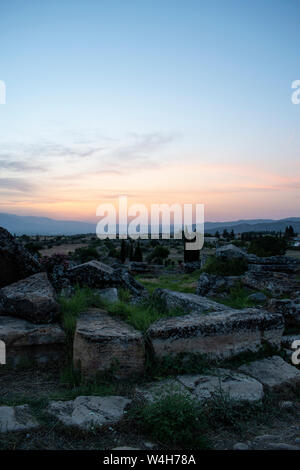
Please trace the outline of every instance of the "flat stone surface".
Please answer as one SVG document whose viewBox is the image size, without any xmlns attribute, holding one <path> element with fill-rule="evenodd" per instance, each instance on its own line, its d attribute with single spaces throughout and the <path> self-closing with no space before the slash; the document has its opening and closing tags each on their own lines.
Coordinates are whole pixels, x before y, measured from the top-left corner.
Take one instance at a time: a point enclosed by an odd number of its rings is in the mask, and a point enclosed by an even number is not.
<svg viewBox="0 0 300 470">
<path fill-rule="evenodd" d="M 65 353 L 65 347 L 66 337 L 64 332 L 60 325 L 56 324 L 49 324 L 37 325 L 22 319 L 6 316 L 0 316 L 0 340 L 4 341 L 6 348 L 6 352 L 7 362 L 15 365 L 24 359 L 32 359 L 41 363 L 59 359 L 64 357 Z"/>
<path fill-rule="evenodd" d="M 55 297 L 55 293 L 53 288 L 49 281 L 46 273 L 39 273 L 0 289 L 0 315 L 8 315 L 26 319 L 34 323 L 48 323 L 53 321 L 58 316 L 59 310 Z"/>
<path fill-rule="evenodd" d="M 31 430 L 39 427 L 39 423 L 36 420 L 31 413 L 28 405 L 21 405 L 19 406 L 0 406 L 0 432 L 3 433 L 10 432 Z"/>
<path fill-rule="evenodd" d="M 155 299 L 163 303 L 167 310 L 175 309 L 182 310 L 183 314 L 190 313 L 196 313 L 203 314 L 213 312 L 221 312 L 225 310 L 224 309 L 234 311 L 228 307 L 224 307 L 224 305 L 213 301 L 205 297 L 200 296 L 195 294 L 183 293 L 166 289 L 159 289 L 155 289 L 155 290 L 153 295 Z"/>
<path fill-rule="evenodd" d="M 253 377 L 263 384 L 266 389 L 273 390 L 292 389 L 296 387 L 299 388 L 300 382 L 300 371 L 295 367 L 287 363 L 279 356 L 272 356 L 274 357 L 252 362 L 249 364 L 243 365 L 238 369 L 242 372 Z"/>
<path fill-rule="evenodd" d="M 79 428 L 83 430 L 91 430 L 95 428 L 100 428 L 105 425 L 110 425 L 115 424 L 123 418 L 125 409 L 132 401 L 128 399 L 120 396 L 108 396 L 104 397 L 90 396 L 78 396 L 75 400 L 69 401 L 53 401 L 48 405 L 47 410 L 50 414 L 56 417 L 60 422 L 66 426 L 70 426 Z"/>
<path fill-rule="evenodd" d="M 256 380 L 243 374 L 225 369 L 216 369 L 213 375 L 196 375 L 192 376 L 186 375 L 178 376 L 177 380 L 190 390 L 196 396 L 199 401 L 204 401 L 222 393 L 232 400 L 235 401 L 242 401 L 253 402 L 261 400 L 264 394 L 262 384 Z"/>
<path fill-rule="evenodd" d="M 223 305 L 223 311 L 209 314 L 202 314 L 194 313 L 186 315 L 160 319 L 152 324 L 147 332 L 147 336 L 157 357 L 162 357 L 168 355 L 176 355 L 180 353 L 190 353 L 201 354 L 213 358 L 224 358 L 231 357 L 245 351 L 257 351 L 265 341 L 273 346 L 280 347 L 284 325 L 282 316 L 278 314 L 271 314 L 260 309 L 246 309 L 238 311 L 228 310 Z"/>
<path fill-rule="evenodd" d="M 142 333 L 136 330 L 131 326 L 124 322 L 110 316 L 104 310 L 98 309 L 90 309 L 80 315 L 78 320 L 75 333 L 73 351 L 74 367 L 80 369 L 84 376 L 93 376 L 100 372 L 104 372 L 110 370 L 115 376 L 120 378 L 142 373 L 144 371 L 145 353 L 144 339 Z"/>
</svg>

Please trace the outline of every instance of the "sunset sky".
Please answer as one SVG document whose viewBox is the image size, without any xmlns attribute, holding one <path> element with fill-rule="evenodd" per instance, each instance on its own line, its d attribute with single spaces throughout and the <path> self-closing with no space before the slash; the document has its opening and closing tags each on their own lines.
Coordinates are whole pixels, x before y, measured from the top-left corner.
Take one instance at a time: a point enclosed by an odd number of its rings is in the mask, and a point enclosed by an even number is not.
<svg viewBox="0 0 300 470">
<path fill-rule="evenodd" d="M 205 220 L 228 220 L 244 218 L 280 218 L 300 215 L 300 105 L 291 104 L 292 82 L 300 78 L 300 0 L 206 0 L 54 0 L 48 1 L 12 0 L 1 4 L 0 19 L 0 79 L 6 82 L 7 103 L 0 106 L 0 211 L 22 215 L 41 215 L 60 219 L 95 220 L 97 206 L 104 202 L 115 202 L 118 195 L 127 194 L 131 203 L 205 203 Z"/>
</svg>

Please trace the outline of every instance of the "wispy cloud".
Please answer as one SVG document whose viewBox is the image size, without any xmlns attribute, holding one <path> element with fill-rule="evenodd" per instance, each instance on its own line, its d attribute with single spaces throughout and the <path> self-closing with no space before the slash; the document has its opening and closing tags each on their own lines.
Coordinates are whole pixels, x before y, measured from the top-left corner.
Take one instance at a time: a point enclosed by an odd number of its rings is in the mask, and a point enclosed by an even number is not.
<svg viewBox="0 0 300 470">
<path fill-rule="evenodd" d="M 21 192 L 26 192 L 33 191 L 36 187 L 36 185 L 31 182 L 28 181 L 20 178 L 0 178 L 0 191 L 2 192 L 3 189 L 6 190 Z"/>
</svg>

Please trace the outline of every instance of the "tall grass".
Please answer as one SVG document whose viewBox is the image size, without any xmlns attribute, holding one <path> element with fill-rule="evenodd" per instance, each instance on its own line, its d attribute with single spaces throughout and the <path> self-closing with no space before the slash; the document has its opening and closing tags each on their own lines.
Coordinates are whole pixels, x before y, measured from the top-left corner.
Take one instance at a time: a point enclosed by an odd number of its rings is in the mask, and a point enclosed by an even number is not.
<svg viewBox="0 0 300 470">
<path fill-rule="evenodd" d="M 61 297 L 59 300 L 61 307 L 61 311 L 62 325 L 70 339 L 72 339 L 75 331 L 77 319 L 80 313 L 91 307 L 103 308 L 109 313 L 123 320 L 140 331 L 145 332 L 153 322 L 160 318 L 165 317 L 182 315 L 184 313 L 181 310 L 175 309 L 168 310 L 162 305 L 152 301 L 144 301 L 143 303 L 133 304 L 129 302 L 130 296 L 124 290 L 121 294 L 122 300 L 112 303 L 102 299 L 92 290 L 88 288 L 81 288 L 77 287 L 73 296 L 69 298 Z"/>
</svg>

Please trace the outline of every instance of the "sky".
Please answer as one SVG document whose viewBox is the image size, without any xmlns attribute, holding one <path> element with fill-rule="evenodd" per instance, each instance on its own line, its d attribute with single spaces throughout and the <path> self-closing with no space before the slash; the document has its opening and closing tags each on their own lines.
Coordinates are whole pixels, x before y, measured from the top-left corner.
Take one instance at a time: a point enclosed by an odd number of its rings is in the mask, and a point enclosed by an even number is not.
<svg viewBox="0 0 300 470">
<path fill-rule="evenodd" d="M 205 219 L 217 221 L 252 218 L 281 218 L 300 215 L 300 106 L 292 103 L 292 82 L 300 78 L 300 4 L 299 0 L 144 0 L 53 0 L 46 2 L 35 0 L 12 0 L 1 4 L 0 29 L 0 79 L 6 84 L 6 104 L 0 104 L 0 212 L 24 215 L 41 215 L 60 219 L 95 220 L 98 204 L 116 201 L 119 195 L 127 195 L 129 203 L 188 203 L 205 205 Z"/>
</svg>

